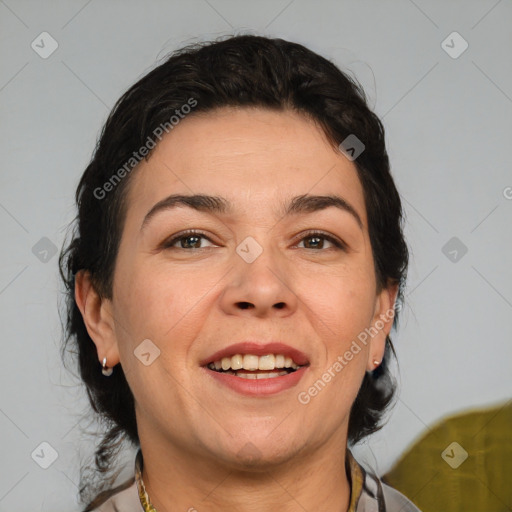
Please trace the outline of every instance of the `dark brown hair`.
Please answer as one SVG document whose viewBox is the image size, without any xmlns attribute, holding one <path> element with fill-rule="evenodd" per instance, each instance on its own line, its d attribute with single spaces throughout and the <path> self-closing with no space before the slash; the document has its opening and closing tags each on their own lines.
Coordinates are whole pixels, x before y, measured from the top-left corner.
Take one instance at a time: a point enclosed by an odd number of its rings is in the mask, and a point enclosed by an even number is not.
<svg viewBox="0 0 512 512">
<path fill-rule="evenodd" d="M 103 377 L 94 344 L 89 336 L 74 298 L 75 274 L 82 269 L 89 271 L 95 288 L 102 297 L 112 298 L 112 285 L 117 253 L 125 216 L 127 186 L 136 163 L 132 155 L 154 138 L 158 126 L 170 126 L 170 120 L 192 97 L 195 101 L 194 112 L 205 112 L 227 106 L 266 108 L 279 111 L 292 109 L 309 117 L 319 124 L 335 149 L 350 135 L 355 135 L 366 147 L 354 162 L 363 187 L 376 274 L 379 290 L 390 282 L 399 283 L 398 304 L 402 301 L 408 262 L 408 250 L 403 236 L 401 201 L 390 172 L 383 125 L 377 116 L 369 109 L 363 89 L 358 83 L 325 58 L 296 43 L 252 35 L 239 35 L 216 41 L 192 45 L 175 52 L 131 87 L 116 103 L 103 128 L 92 158 L 81 178 L 76 193 L 78 212 L 69 243 L 60 254 L 60 270 L 66 289 L 66 333 L 62 354 L 71 348 L 93 409 L 108 427 L 95 453 L 96 470 L 103 480 L 91 492 L 91 483 L 81 481 L 80 497 L 97 495 L 85 510 L 93 508 L 110 494 L 114 479 L 106 478 L 122 442 L 126 440 L 139 447 L 133 397 L 120 364 L 109 378 Z M 374 372 L 367 372 L 351 411 L 349 426 L 349 442 L 354 443 L 380 428 L 380 420 L 395 391 L 395 383 L 389 371 L 388 362 L 394 351 L 388 336 L 384 361 Z M 394 327 L 399 319 L 397 313 L 394 319 Z M 114 174 L 123 179 L 113 181 Z"/>
</svg>

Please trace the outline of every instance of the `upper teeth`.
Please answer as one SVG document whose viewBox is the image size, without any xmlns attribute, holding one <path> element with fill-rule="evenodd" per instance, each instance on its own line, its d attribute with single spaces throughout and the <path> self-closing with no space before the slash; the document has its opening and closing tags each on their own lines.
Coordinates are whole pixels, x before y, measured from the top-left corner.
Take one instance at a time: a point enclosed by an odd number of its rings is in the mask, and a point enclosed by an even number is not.
<svg viewBox="0 0 512 512">
<path fill-rule="evenodd" d="M 276 355 L 272 354 L 261 356 L 246 354 L 237 354 L 231 357 L 225 357 L 220 360 L 208 364 L 209 368 L 217 370 L 236 370 L 243 369 L 251 371 L 252 370 L 273 370 L 276 368 L 289 368 L 296 369 L 300 367 L 293 362 L 292 358 L 280 354 Z"/>
</svg>

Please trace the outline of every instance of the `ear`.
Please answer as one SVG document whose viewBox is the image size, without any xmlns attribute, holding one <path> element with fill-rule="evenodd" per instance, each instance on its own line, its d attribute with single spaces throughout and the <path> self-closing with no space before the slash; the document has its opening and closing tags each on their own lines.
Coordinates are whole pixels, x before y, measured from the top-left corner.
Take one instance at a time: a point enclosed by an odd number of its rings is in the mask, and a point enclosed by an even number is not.
<svg viewBox="0 0 512 512">
<path fill-rule="evenodd" d="M 91 280 L 90 272 L 81 270 L 75 275 L 75 300 L 83 318 L 88 333 L 94 343 L 95 343 L 100 364 L 107 357 L 107 366 L 112 367 L 119 363 L 120 359 L 116 336 L 115 335 L 114 322 L 112 312 L 112 304 L 110 300 L 100 296 L 96 290 Z"/>
<path fill-rule="evenodd" d="M 398 292 L 399 283 L 393 283 L 389 282 L 386 288 L 385 286 L 377 297 L 375 307 L 374 315 L 372 321 L 372 325 L 369 330 L 372 334 L 370 349 L 368 353 L 367 370 L 372 371 L 379 366 L 384 356 L 386 343 L 386 339 L 390 332 L 393 324 L 395 309 L 395 303 Z"/>
</svg>

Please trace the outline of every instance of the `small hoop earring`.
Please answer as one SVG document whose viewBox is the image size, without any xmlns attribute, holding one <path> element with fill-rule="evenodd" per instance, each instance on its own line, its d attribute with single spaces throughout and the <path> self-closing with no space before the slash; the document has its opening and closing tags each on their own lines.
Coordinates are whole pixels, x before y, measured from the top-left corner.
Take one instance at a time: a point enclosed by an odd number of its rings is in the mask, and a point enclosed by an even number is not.
<svg viewBox="0 0 512 512">
<path fill-rule="evenodd" d="M 381 361 L 375 360 L 373 360 L 373 363 L 376 367 L 381 364 Z"/>
<path fill-rule="evenodd" d="M 107 358 L 106 357 L 103 359 L 102 368 L 102 373 L 104 376 L 108 376 L 112 375 L 113 371 L 113 368 L 108 368 L 106 365 Z"/>
</svg>

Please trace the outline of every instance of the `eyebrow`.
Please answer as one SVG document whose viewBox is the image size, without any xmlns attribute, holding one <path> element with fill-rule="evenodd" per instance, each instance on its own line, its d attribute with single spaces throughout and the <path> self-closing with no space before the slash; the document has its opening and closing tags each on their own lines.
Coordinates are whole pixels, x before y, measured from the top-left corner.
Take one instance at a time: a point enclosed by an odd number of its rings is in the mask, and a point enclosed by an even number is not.
<svg viewBox="0 0 512 512">
<path fill-rule="evenodd" d="M 219 214 L 230 214 L 233 210 L 231 203 L 225 198 L 218 196 L 213 196 L 202 194 L 186 195 L 174 194 L 163 199 L 154 205 L 145 216 L 141 226 L 141 231 L 157 213 L 179 207 L 187 207 L 201 212 Z M 364 226 L 359 215 L 353 206 L 340 196 L 332 195 L 309 195 L 305 194 L 292 198 L 288 204 L 283 205 L 282 209 L 281 216 L 286 216 L 298 214 L 310 213 L 323 210 L 331 207 L 335 207 L 352 215 L 362 230 Z"/>
</svg>

